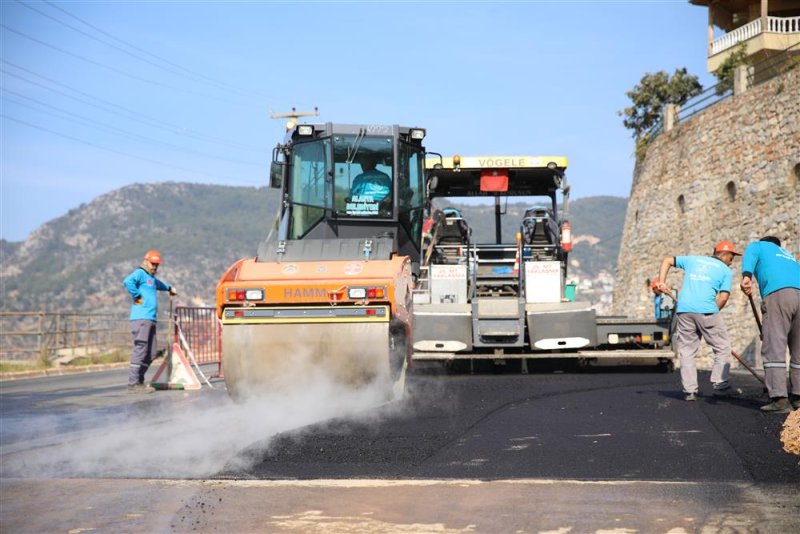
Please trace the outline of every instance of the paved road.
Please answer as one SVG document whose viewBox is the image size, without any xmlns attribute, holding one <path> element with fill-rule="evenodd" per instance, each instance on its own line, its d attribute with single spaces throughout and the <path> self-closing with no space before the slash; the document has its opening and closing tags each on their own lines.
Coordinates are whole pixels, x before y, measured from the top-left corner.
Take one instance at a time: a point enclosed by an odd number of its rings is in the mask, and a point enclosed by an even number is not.
<svg viewBox="0 0 800 534">
<path fill-rule="evenodd" d="M 761 385 L 748 375 L 734 375 L 733 383 L 745 391 L 740 399 L 684 402 L 677 391 L 677 373 L 613 372 L 411 376 L 407 400 L 370 409 L 357 405 L 365 399 L 320 395 L 315 405 L 276 400 L 250 407 L 230 404 L 222 388 L 191 393 L 171 392 L 132 396 L 123 393 L 124 373 L 0 383 L 3 506 L 0 510 L 0 531 L 31 532 L 87 528 L 134 531 L 405 532 L 592 532 L 602 530 L 653 532 L 746 531 L 783 533 L 800 530 L 800 458 L 782 452 L 778 438 L 782 416 L 760 414 Z"/>
<path fill-rule="evenodd" d="M 746 391 L 742 399 L 720 400 L 708 397 L 694 403 L 684 401 L 676 388 L 677 375 L 654 373 L 606 373 L 583 374 L 505 375 L 418 377 L 410 383 L 409 401 L 402 406 L 388 405 L 365 421 L 333 421 L 303 431 L 301 440 L 291 434 L 270 440 L 263 459 L 237 476 L 257 478 L 379 477 L 508 479 L 536 477 L 593 480 L 731 480 L 785 483 L 800 481 L 798 458 L 782 451 L 777 438 L 783 416 L 760 414 L 761 386 L 747 376 L 737 376 L 735 383 Z"/>
</svg>

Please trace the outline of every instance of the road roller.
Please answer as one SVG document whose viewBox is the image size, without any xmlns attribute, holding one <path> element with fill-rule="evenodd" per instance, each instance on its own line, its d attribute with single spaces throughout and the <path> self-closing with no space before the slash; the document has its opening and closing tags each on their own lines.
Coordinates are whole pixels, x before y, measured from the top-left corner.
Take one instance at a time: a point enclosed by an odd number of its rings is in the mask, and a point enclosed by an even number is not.
<svg viewBox="0 0 800 534">
<path fill-rule="evenodd" d="M 292 125 L 273 152 L 269 182 L 280 194 L 278 212 L 268 237 L 258 245 L 256 256 L 237 260 L 222 274 L 216 289 L 216 310 L 222 325 L 223 372 L 229 395 L 238 402 L 250 397 L 304 391 L 321 380 L 336 387 L 375 388 L 388 399 L 402 397 L 406 369 L 412 358 L 412 290 L 419 271 L 423 213 L 426 198 L 424 128 L 391 125 L 327 123 Z"/>
</svg>

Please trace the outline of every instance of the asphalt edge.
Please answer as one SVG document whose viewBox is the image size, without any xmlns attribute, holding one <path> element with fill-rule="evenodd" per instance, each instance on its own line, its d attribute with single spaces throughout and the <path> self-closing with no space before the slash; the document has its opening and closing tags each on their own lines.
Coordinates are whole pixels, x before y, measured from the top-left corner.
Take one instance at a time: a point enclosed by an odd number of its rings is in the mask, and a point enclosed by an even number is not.
<svg viewBox="0 0 800 534">
<path fill-rule="evenodd" d="M 57 368 L 25 371 L 4 372 L 0 373 L 0 381 L 6 381 L 30 378 L 35 378 L 94 372 L 124 368 L 130 366 L 129 362 L 117 362 L 119 363 L 101 364 L 95 364 L 83 366 L 70 367 L 66 366 Z"/>
</svg>

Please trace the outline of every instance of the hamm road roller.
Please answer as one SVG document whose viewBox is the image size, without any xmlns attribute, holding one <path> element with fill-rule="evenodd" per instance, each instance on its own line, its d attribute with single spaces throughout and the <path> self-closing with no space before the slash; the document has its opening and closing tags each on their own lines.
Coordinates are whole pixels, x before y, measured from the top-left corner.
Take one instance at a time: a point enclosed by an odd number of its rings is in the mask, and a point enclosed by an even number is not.
<svg viewBox="0 0 800 534">
<path fill-rule="evenodd" d="M 345 387 L 382 387 L 388 399 L 402 394 L 406 368 L 411 358 L 412 283 L 419 269 L 424 199 L 425 129 L 393 125 L 295 124 L 274 151 L 269 185 L 280 190 L 280 204 L 272 231 L 258 247 L 256 256 L 238 260 L 223 274 L 216 288 L 217 313 L 222 323 L 223 370 L 227 388 L 233 400 L 294 390 L 302 392 L 317 377 Z"/>
</svg>

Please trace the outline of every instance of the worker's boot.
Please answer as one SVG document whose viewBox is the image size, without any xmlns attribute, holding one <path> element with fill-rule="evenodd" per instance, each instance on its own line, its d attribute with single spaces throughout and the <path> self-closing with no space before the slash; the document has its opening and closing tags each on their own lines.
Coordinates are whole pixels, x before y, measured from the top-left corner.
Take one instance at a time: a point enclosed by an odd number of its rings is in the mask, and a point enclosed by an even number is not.
<svg viewBox="0 0 800 534">
<path fill-rule="evenodd" d="M 737 396 L 742 394 L 742 390 L 738 388 L 733 388 L 729 386 L 726 386 L 718 389 L 714 388 L 713 392 L 713 396 L 719 398 L 725 398 Z"/>
<path fill-rule="evenodd" d="M 761 411 L 771 413 L 787 413 L 792 410 L 792 406 L 789 401 L 787 397 L 780 397 L 776 398 L 773 398 L 771 403 L 765 405 L 760 408 Z"/>
<path fill-rule="evenodd" d="M 792 407 L 794 410 L 800 409 L 800 395 L 790 395 L 789 399 Z"/>
</svg>

